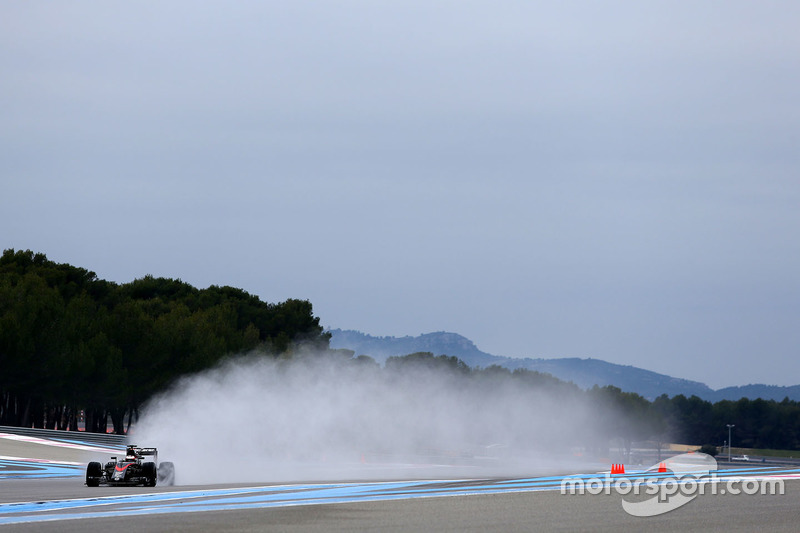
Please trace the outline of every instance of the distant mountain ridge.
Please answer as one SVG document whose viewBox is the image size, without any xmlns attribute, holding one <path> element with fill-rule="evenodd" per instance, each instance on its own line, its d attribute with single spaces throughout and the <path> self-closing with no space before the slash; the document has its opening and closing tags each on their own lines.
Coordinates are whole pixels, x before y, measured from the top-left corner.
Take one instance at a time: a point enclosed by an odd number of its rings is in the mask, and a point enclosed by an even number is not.
<svg viewBox="0 0 800 533">
<path fill-rule="evenodd" d="M 707 401 L 736 400 L 743 398 L 773 400 L 780 401 L 787 397 L 791 400 L 800 401 L 800 385 L 787 387 L 756 384 L 723 388 L 715 391 L 703 383 L 674 377 L 631 366 L 610 363 L 598 359 L 562 358 L 546 359 L 516 358 L 493 355 L 479 350 L 472 341 L 459 334 L 447 332 L 437 332 L 424 334 L 414 337 L 376 337 L 353 330 L 331 329 L 330 347 L 354 350 L 357 355 L 369 355 L 382 364 L 388 357 L 405 355 L 416 352 L 430 352 L 436 355 L 456 356 L 471 367 L 485 367 L 497 365 L 512 369 L 522 368 L 550 374 L 564 381 L 570 381 L 583 388 L 612 385 L 628 392 L 634 392 L 651 400 L 663 394 L 671 397 L 682 394 L 688 397 L 695 395 Z"/>
</svg>

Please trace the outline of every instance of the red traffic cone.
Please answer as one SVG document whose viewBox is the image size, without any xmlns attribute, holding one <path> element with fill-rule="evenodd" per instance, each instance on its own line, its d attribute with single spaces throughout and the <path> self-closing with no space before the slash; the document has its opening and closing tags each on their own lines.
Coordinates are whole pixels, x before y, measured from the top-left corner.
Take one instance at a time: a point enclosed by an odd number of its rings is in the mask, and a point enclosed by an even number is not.
<svg viewBox="0 0 800 533">
<path fill-rule="evenodd" d="M 659 464 L 658 471 L 658 473 L 666 473 L 667 471 L 664 461 Z"/>
</svg>

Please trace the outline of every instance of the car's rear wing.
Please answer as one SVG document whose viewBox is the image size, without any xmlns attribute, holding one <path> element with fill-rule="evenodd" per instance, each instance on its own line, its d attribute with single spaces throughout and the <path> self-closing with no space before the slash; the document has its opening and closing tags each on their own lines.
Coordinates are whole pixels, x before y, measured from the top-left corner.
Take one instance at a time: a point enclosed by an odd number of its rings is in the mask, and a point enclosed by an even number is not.
<svg viewBox="0 0 800 533">
<path fill-rule="evenodd" d="M 157 453 L 157 448 L 140 448 L 137 450 L 140 455 L 145 456 L 154 456 L 157 460 L 158 451 Z"/>
</svg>

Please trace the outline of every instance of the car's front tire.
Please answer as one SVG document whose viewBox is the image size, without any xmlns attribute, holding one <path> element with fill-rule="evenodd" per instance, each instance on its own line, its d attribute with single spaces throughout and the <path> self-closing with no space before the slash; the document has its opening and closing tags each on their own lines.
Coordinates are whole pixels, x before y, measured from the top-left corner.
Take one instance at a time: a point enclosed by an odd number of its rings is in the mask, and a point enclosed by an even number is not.
<svg viewBox="0 0 800 533">
<path fill-rule="evenodd" d="M 90 487 L 95 487 L 99 486 L 102 475 L 102 467 L 101 463 L 97 462 L 90 462 L 87 467 L 86 476 L 86 485 Z"/>
<path fill-rule="evenodd" d="M 156 487 L 158 477 L 157 472 L 156 464 L 153 462 L 147 462 L 142 465 L 143 471 L 143 475 L 147 481 L 146 480 L 145 486 L 152 487 Z"/>
</svg>

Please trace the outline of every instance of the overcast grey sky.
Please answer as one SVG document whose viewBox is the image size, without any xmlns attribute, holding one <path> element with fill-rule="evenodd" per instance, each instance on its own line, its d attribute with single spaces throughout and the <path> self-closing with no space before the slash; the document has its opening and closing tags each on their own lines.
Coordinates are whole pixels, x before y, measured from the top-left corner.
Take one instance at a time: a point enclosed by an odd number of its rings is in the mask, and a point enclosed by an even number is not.
<svg viewBox="0 0 800 533">
<path fill-rule="evenodd" d="M 46 253 L 50 259 L 88 268 L 104 279 L 125 283 L 148 274 L 182 279 L 196 286 L 233 285 L 274 303 L 289 298 L 309 299 L 324 325 L 395 337 L 443 330 L 461 333 L 490 354 L 537 357 L 593 357 L 705 382 L 714 387 L 755 383 L 800 384 L 800 2 L 709 2 L 356 1 L 292 2 L 54 2 L 4 1 L 0 7 L 0 246 Z"/>
</svg>

